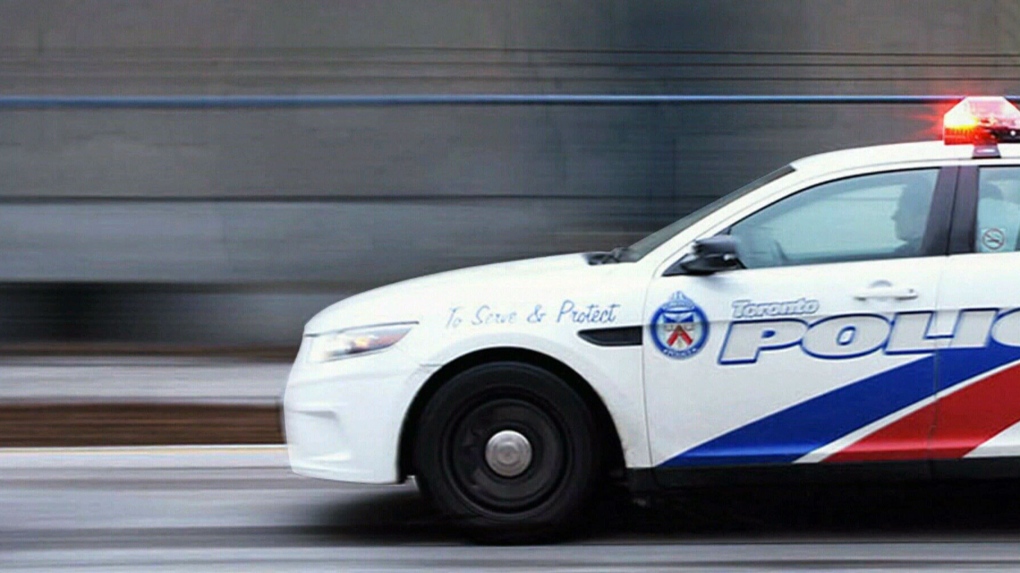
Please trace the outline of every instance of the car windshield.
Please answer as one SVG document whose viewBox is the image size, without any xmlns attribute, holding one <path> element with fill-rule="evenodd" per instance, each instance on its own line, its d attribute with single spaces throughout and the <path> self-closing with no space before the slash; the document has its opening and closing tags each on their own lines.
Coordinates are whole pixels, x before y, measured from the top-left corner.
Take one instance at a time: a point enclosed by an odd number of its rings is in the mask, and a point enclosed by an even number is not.
<svg viewBox="0 0 1020 573">
<path fill-rule="evenodd" d="M 671 238 L 708 214 L 731 203 L 748 194 L 793 172 L 794 167 L 787 165 L 755 180 L 728 194 L 723 196 L 685 216 L 665 227 L 647 236 L 625 249 L 624 260 L 631 261 L 639 260 Z"/>
</svg>

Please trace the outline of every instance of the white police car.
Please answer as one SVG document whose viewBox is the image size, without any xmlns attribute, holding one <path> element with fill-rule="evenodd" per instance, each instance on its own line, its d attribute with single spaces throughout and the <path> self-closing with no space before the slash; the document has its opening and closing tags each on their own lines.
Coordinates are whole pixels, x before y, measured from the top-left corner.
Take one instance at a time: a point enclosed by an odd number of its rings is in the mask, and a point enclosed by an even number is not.
<svg viewBox="0 0 1020 573">
<path fill-rule="evenodd" d="M 388 286 L 341 301 L 310 320 L 284 395 L 284 418 L 292 468 L 302 475 L 353 482 L 396 483 L 413 474 L 426 498 L 478 535 L 512 538 L 542 536 L 575 522 L 595 491 L 611 480 L 639 489 L 745 480 L 955 476 L 1020 475 L 1020 149 L 1020 113 L 1003 98 L 968 98 L 945 117 L 945 141 L 879 146 L 824 154 L 797 161 L 625 248 L 606 253 L 568 255 L 455 271 Z"/>
</svg>

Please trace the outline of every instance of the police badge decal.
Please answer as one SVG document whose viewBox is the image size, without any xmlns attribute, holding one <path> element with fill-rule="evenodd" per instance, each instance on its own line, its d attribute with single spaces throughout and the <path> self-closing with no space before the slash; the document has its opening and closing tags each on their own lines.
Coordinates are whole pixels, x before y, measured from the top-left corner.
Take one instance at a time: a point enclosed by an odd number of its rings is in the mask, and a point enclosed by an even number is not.
<svg viewBox="0 0 1020 573">
<path fill-rule="evenodd" d="M 659 350 L 667 356 L 677 359 L 686 359 L 700 351 L 708 337 L 709 325 L 707 318 L 703 310 L 679 290 L 671 296 L 669 301 L 659 307 L 653 316 L 650 325 L 652 338 Z"/>
</svg>

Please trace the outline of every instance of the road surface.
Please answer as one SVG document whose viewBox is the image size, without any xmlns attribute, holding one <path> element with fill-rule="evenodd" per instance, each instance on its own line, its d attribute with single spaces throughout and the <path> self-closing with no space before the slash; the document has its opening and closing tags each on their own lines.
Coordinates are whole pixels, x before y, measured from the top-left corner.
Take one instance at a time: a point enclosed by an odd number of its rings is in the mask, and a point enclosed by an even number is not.
<svg viewBox="0 0 1020 573">
<path fill-rule="evenodd" d="M 543 571 L 883 571 L 1011 570 L 1020 568 L 1020 504 L 1014 483 L 980 487 L 944 486 L 822 491 L 808 489 L 765 491 L 732 490 L 708 493 L 691 500 L 668 500 L 648 509 L 624 503 L 605 503 L 587 533 L 566 543 L 531 547 L 481 547 L 468 544 L 421 503 L 413 486 L 377 487 L 347 486 L 293 476 L 287 469 L 282 447 L 196 447 L 0 450 L 0 571 L 79 571 Z"/>
</svg>

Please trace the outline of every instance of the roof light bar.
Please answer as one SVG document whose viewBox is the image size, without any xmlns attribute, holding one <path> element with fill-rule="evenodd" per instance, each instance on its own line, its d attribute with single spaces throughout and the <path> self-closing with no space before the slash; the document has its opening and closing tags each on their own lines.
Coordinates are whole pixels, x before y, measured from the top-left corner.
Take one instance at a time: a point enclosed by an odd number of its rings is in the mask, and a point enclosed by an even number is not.
<svg viewBox="0 0 1020 573">
<path fill-rule="evenodd" d="M 945 114 L 943 121 L 943 139 L 945 144 L 994 145 L 998 143 L 1011 143 L 1020 142 L 1020 111 L 1004 97 L 967 97 Z"/>
</svg>

